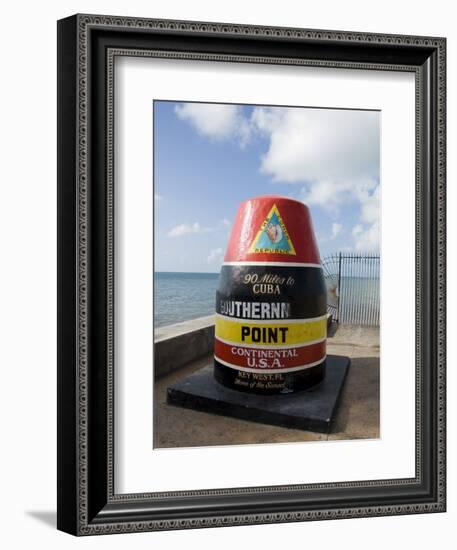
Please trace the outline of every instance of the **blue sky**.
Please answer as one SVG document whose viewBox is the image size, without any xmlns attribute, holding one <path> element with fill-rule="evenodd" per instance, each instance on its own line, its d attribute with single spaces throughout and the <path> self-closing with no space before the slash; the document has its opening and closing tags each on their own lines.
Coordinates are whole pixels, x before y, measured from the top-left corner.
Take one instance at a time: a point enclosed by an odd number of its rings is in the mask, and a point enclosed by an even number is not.
<svg viewBox="0 0 457 550">
<path fill-rule="evenodd" d="M 378 252 L 379 248 L 379 137 L 380 112 L 227 105 L 154 101 L 155 271 L 219 272 L 233 220 L 240 202 L 251 197 L 272 193 L 285 195 L 303 201 L 310 207 L 321 256 L 340 251 Z"/>
</svg>

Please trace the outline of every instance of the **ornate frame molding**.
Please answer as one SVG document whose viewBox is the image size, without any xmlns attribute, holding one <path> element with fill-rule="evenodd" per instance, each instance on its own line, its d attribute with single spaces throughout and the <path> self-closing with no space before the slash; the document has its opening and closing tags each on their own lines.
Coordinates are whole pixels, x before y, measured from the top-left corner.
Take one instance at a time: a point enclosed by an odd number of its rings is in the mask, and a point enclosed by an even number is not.
<svg viewBox="0 0 457 550">
<path fill-rule="evenodd" d="M 74 282 L 74 286 L 59 284 L 59 410 L 59 500 L 58 523 L 60 529 L 79 535 L 328 519 L 445 511 L 445 501 L 445 119 L 446 103 L 445 80 L 445 38 L 360 33 L 87 15 L 77 15 L 59 22 L 59 136 L 62 142 L 59 152 L 59 206 L 62 216 L 59 225 L 59 274 Z M 123 55 L 231 62 L 289 64 L 310 66 L 414 72 L 416 81 L 416 343 L 416 478 L 405 479 L 161 493 L 115 494 L 113 483 L 113 227 L 113 172 L 114 58 Z M 177 38 L 210 36 L 217 42 L 228 36 L 233 43 L 242 38 L 247 46 L 258 40 L 290 52 L 297 43 L 310 44 L 313 56 L 244 54 L 186 51 L 181 45 L 176 49 L 134 47 L 141 33 L 141 40 L 165 37 L 170 44 Z M 247 504 L 248 497 L 271 499 L 272 494 L 295 495 L 312 491 L 349 491 L 368 490 L 368 499 L 357 506 L 335 506 L 324 509 L 306 501 L 302 510 L 276 511 L 273 502 L 268 513 L 260 512 Z M 90 414 L 91 392 L 99 359 L 104 355 L 105 386 L 100 390 L 106 405 L 106 416 Z M 100 288 L 104 288 L 105 319 L 95 318 L 91 305 Z M 91 327 L 103 322 L 106 345 L 94 355 L 95 344 Z M 103 448 L 94 450 L 94 425 L 101 419 L 106 425 Z M 198 502 L 205 498 L 219 499 L 214 513 L 198 513 Z M 105 199 L 100 198 L 93 186 L 94 170 L 104 174 Z M 408 52 L 396 64 L 382 61 L 383 47 L 397 53 Z M 387 496 L 389 487 L 403 496 L 392 495 L 391 504 L 377 505 L 376 500 L 380 490 Z M 176 503 L 176 513 L 166 517 L 154 505 L 161 502 Z M 96 252 L 98 265 L 105 265 L 104 281 L 96 281 L 92 269 Z M 227 509 L 226 516 L 220 511 L 225 497 L 235 501 L 239 496 L 244 504 Z M 320 59 L 327 43 L 335 56 L 346 47 L 345 58 Z M 99 140 L 106 146 L 106 159 L 95 159 L 94 143 Z M 102 134 L 98 135 L 91 124 L 100 115 L 105 122 Z M 433 459 L 424 455 L 424 435 L 433 445 Z M 184 520 L 182 501 L 192 498 L 192 511 Z M 96 488 L 90 473 L 93 469 L 106 477 Z M 372 60 L 362 62 L 356 59 L 367 47 L 372 53 Z M 105 212 L 102 230 L 94 220 L 97 212 Z M 97 82 L 97 71 L 103 66 L 106 72 L 103 83 Z M 100 113 L 100 97 L 103 92 L 106 103 L 104 113 Z M 121 45 L 103 40 L 107 31 Z M 408 491 L 422 486 L 421 498 Z M 75 410 L 68 412 L 68 399 L 75 400 Z M 63 250 L 73 240 L 73 255 Z M 74 130 L 74 136 L 68 137 L 68 125 Z M 433 416 L 425 415 L 424 405 Z"/>
</svg>

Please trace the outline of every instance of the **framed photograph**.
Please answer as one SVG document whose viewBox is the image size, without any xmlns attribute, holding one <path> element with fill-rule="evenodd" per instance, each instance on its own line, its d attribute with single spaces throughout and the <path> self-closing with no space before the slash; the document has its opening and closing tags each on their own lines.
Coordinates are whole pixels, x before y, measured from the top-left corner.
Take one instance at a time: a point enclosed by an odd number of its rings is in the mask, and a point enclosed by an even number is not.
<svg viewBox="0 0 457 550">
<path fill-rule="evenodd" d="M 74 535 L 86 535 L 435 512 L 445 512 L 445 38 L 440 38 L 74 14 L 58 24 L 58 528 Z"/>
</svg>

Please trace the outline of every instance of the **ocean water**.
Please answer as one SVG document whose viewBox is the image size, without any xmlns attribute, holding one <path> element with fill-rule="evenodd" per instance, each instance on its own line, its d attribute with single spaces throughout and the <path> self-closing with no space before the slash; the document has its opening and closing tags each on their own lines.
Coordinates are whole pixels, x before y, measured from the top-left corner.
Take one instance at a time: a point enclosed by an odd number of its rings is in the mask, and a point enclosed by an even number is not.
<svg viewBox="0 0 457 550">
<path fill-rule="evenodd" d="M 154 323 L 156 328 L 196 318 L 214 314 L 215 310 L 215 296 L 219 277 L 218 273 L 196 273 L 156 272 L 154 276 Z M 377 324 L 379 317 L 379 279 L 372 279 L 353 277 L 343 277 L 341 288 L 341 302 L 340 311 L 341 321 L 350 323 Z M 331 295 L 328 299 L 331 303 Z"/>
<path fill-rule="evenodd" d="M 156 272 L 154 276 L 154 323 L 156 328 L 187 320 L 214 314 L 215 310 L 216 290 L 218 285 L 219 273 L 188 273 L 166 272 Z"/>
<path fill-rule="evenodd" d="M 344 323 L 370 325 L 379 325 L 380 303 L 380 283 L 379 278 L 355 277 L 342 277 L 340 292 L 340 302 L 339 306 L 340 322 Z"/>
</svg>

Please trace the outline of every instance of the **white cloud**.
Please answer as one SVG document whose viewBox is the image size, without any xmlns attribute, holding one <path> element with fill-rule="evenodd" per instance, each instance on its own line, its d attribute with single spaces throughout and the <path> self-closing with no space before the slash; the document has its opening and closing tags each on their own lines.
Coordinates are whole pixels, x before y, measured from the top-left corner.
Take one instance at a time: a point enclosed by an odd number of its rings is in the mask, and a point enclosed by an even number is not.
<svg viewBox="0 0 457 550">
<path fill-rule="evenodd" d="M 223 249 L 221 248 L 211 249 L 210 253 L 207 258 L 207 263 L 211 265 L 219 265 L 222 263 L 224 255 L 223 253 Z"/>
<path fill-rule="evenodd" d="M 154 199 L 157 201 L 159 201 L 163 199 L 163 196 L 157 193 L 154 194 Z"/>
<path fill-rule="evenodd" d="M 322 181 L 343 182 L 347 185 L 348 180 L 364 181 L 369 180 L 378 174 L 379 164 L 379 117 L 377 112 L 323 109 L 280 108 L 262 108 L 254 109 L 251 119 L 256 128 L 269 139 L 269 149 L 262 159 L 262 171 L 271 175 L 273 179 L 293 183 Z"/>
<path fill-rule="evenodd" d="M 249 140 L 251 133 L 251 127 L 248 120 L 243 115 L 241 107 L 236 105 L 220 104 L 194 103 L 183 103 L 175 107 L 175 113 L 179 118 L 188 122 L 203 136 L 216 140 L 237 139 L 241 147 L 245 146 Z"/>
<path fill-rule="evenodd" d="M 380 214 L 380 185 L 377 185 L 373 192 L 359 197 L 361 205 L 361 216 L 363 221 L 369 224 L 379 222 Z"/>
<path fill-rule="evenodd" d="M 199 222 L 195 222 L 192 224 L 181 224 L 177 225 L 168 231 L 167 235 L 170 237 L 178 237 L 189 234 L 207 233 L 217 231 L 221 231 L 226 228 L 230 228 L 231 224 L 230 221 L 224 218 L 213 227 L 203 227 Z"/>
<path fill-rule="evenodd" d="M 193 233 L 200 233 L 206 230 L 201 227 L 199 223 L 197 222 L 190 225 L 184 224 L 178 225 L 174 227 L 166 234 L 170 237 L 177 237 Z"/>
<path fill-rule="evenodd" d="M 333 224 L 332 222 L 332 227 L 331 229 L 332 233 L 331 237 L 332 239 L 337 237 L 340 233 L 343 227 L 341 223 L 334 222 Z"/>
<path fill-rule="evenodd" d="M 305 203 L 318 206 L 334 213 L 338 212 L 342 205 L 356 202 L 360 209 L 360 224 L 353 228 L 354 245 L 357 250 L 371 252 L 379 250 L 380 186 L 378 182 L 379 174 L 379 116 L 378 112 L 344 110 L 256 108 L 251 117 L 253 126 L 269 141 L 268 149 L 261 159 L 261 171 L 277 181 L 301 185 L 300 197 Z M 331 238 L 335 238 L 342 230 L 341 224 L 333 223 Z"/>
<path fill-rule="evenodd" d="M 359 224 L 353 228 L 354 243 L 356 251 L 365 252 L 378 253 L 380 245 L 380 186 L 378 185 L 372 193 L 367 193 L 359 197 L 361 208 L 361 220 L 365 225 Z"/>
<path fill-rule="evenodd" d="M 352 235 L 355 237 L 359 237 L 358 236 L 363 233 L 363 228 L 361 224 L 357 224 L 356 227 L 355 225 L 352 231 Z"/>
<path fill-rule="evenodd" d="M 353 230 L 354 245 L 357 250 L 373 251 L 379 249 L 380 196 L 379 175 L 379 113 L 374 111 L 261 107 L 255 107 L 249 119 L 245 117 L 241 108 L 235 105 L 225 105 L 186 103 L 175 107 L 177 116 L 193 125 L 200 134 L 214 140 L 237 139 L 243 148 L 255 133 L 268 140 L 268 148 L 260 159 L 260 171 L 275 181 L 299 185 L 299 197 L 305 203 L 323 208 L 337 214 L 343 205 L 358 204 L 360 211 L 359 223 Z M 341 224 L 333 223 L 330 238 L 335 238 L 342 230 Z M 227 225 L 228 220 L 222 220 L 222 224 Z"/>
<path fill-rule="evenodd" d="M 251 119 L 256 129 L 269 140 L 269 148 L 261 159 L 261 171 L 271 176 L 273 180 L 302 185 L 301 199 L 308 204 L 316 205 L 334 212 L 343 204 L 356 200 L 360 203 L 376 189 L 379 170 L 379 113 L 366 111 L 284 108 L 256 108 L 253 112 Z"/>
<path fill-rule="evenodd" d="M 365 226 L 358 224 L 353 228 L 352 233 L 354 240 L 355 251 L 371 253 L 379 253 L 380 241 L 380 229 L 379 222 L 377 221 L 368 226 Z"/>
<path fill-rule="evenodd" d="M 217 140 L 238 138 L 241 146 L 245 146 L 254 132 L 268 139 L 268 149 L 261 159 L 260 170 L 275 181 L 302 184 L 302 199 L 309 204 L 335 210 L 342 204 L 356 200 L 360 202 L 376 189 L 379 171 L 379 113 L 374 111 L 269 107 L 256 107 L 249 118 L 245 117 L 240 106 L 225 104 L 183 103 L 174 107 L 178 117 L 189 122 L 201 135 Z"/>
</svg>

